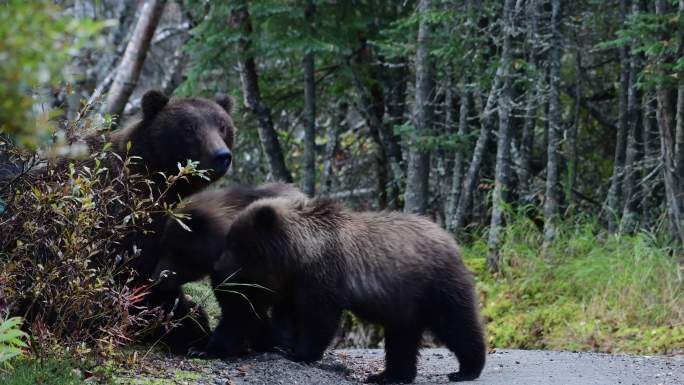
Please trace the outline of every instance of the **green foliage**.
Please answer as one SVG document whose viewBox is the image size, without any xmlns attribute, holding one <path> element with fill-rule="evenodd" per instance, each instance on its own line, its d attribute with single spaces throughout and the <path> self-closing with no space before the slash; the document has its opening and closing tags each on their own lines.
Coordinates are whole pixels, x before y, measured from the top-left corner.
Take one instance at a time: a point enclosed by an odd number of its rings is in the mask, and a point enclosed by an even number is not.
<svg viewBox="0 0 684 385">
<path fill-rule="evenodd" d="M 652 354 L 663 354 L 684 349 L 684 285 L 679 266 L 671 257 L 671 250 L 663 246 L 656 236 L 647 232 L 630 235 L 609 234 L 592 221 L 567 222 L 560 227 L 558 240 L 551 246 L 547 258 L 540 255 L 542 235 L 531 221 L 517 216 L 506 229 L 502 252 L 502 274 L 494 278 L 485 268 L 486 241 L 479 241 L 463 250 L 468 264 L 477 273 L 491 346 L 512 348 L 582 350 Z"/>
<path fill-rule="evenodd" d="M 27 347 L 25 340 L 27 336 L 21 329 L 22 321 L 20 317 L 8 317 L 0 322 L 0 367 L 5 366 L 9 366 L 9 361 L 23 353 L 23 348 Z"/>
<path fill-rule="evenodd" d="M 606 49 L 618 47 L 627 46 L 633 54 L 646 58 L 645 64 L 639 75 L 638 84 L 645 89 L 652 89 L 659 86 L 669 86 L 676 85 L 684 80 L 680 77 L 684 70 L 684 55 L 681 48 L 684 37 L 684 14 L 675 11 L 674 12 L 658 15 L 654 13 L 646 12 L 631 14 L 625 22 L 625 28 L 617 31 L 615 38 L 598 44 L 598 48 Z"/>
<path fill-rule="evenodd" d="M 48 358 L 43 360 L 27 359 L 22 359 L 17 361 L 13 370 L 0 376 L 0 383 L 7 385 L 34 385 L 38 384 L 47 385 L 75 385 L 82 384 L 83 380 L 79 374 L 78 365 L 72 359 L 56 358 Z"/>
<path fill-rule="evenodd" d="M 52 110 L 36 112 L 33 107 L 35 101 L 31 92 L 38 87 L 49 87 L 57 84 L 68 76 L 64 70 L 67 64 L 78 52 L 91 36 L 101 28 L 103 24 L 85 20 L 78 20 L 64 15 L 52 1 L 46 0 L 35 1 L 5 0 L 0 6 L 0 55 L 3 61 L 0 70 L 0 133 L 6 133 L 20 146 L 33 149 L 49 140 L 51 124 L 47 120 L 55 114 Z"/>
</svg>

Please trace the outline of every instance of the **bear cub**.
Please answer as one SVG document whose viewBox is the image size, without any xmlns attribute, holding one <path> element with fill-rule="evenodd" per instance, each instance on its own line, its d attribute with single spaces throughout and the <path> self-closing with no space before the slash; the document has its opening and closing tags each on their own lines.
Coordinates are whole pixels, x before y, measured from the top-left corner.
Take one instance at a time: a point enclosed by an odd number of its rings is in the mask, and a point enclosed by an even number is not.
<svg viewBox="0 0 684 385">
<path fill-rule="evenodd" d="M 465 266 L 455 242 L 451 236 L 434 223 L 420 216 L 393 212 L 354 212 L 331 200 L 318 198 L 308 200 L 273 198 L 255 201 L 236 217 L 226 237 L 226 250 L 218 266 L 240 266 L 243 273 L 257 283 L 280 293 L 281 306 L 288 307 L 296 329 L 292 358 L 297 361 L 312 362 L 320 359 L 335 333 L 343 310 L 350 310 L 362 318 L 383 325 L 385 333 L 386 370 L 368 377 L 368 382 L 381 383 L 412 382 L 415 378 L 418 351 L 423 332 L 429 330 L 455 354 L 460 364 L 459 371 L 448 375 L 451 382 L 478 378 L 485 364 L 486 347 L 472 275 Z"/>
<path fill-rule="evenodd" d="M 240 282 L 247 285 L 239 269 L 225 268 L 217 271 L 214 266 L 222 254 L 225 246 L 225 239 L 230 225 L 239 212 L 253 202 L 263 198 L 282 197 L 293 199 L 302 199 L 306 196 L 299 190 L 291 185 L 280 183 L 270 183 L 258 187 L 242 186 L 222 190 L 205 192 L 194 195 L 176 212 L 182 217 L 180 222 L 172 218 L 168 219 L 160 240 L 160 256 L 153 276 L 157 281 L 156 290 L 163 292 L 177 292 L 183 284 L 209 276 L 225 320 L 231 318 L 233 313 L 253 311 L 245 307 L 246 301 L 244 295 L 270 295 L 266 289 L 249 286 L 241 286 Z M 242 354 L 248 347 L 257 350 L 267 350 L 275 345 L 268 314 L 261 314 L 252 322 L 242 329 L 250 332 L 238 333 L 227 322 L 221 322 L 208 340 L 190 348 L 190 355 L 207 358 Z"/>
</svg>

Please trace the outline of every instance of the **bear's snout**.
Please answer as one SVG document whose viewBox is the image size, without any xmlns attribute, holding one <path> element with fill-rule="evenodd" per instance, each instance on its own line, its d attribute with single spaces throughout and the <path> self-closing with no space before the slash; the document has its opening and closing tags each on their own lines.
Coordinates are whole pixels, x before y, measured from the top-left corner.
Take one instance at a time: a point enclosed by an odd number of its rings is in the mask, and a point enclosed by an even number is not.
<svg viewBox="0 0 684 385">
<path fill-rule="evenodd" d="M 211 158 L 212 168 L 218 175 L 222 175 L 226 172 L 230 165 L 232 160 L 232 154 L 230 150 L 226 148 L 215 151 Z"/>
</svg>

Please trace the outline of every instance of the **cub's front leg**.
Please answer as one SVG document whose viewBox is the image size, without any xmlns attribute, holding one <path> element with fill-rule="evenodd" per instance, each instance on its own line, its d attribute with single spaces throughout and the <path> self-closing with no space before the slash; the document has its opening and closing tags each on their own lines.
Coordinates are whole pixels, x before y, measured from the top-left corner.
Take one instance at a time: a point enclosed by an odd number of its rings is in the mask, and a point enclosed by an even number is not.
<svg viewBox="0 0 684 385">
<path fill-rule="evenodd" d="M 310 290 L 304 290 L 299 298 L 295 298 L 295 313 L 294 318 L 296 325 L 296 341 L 292 357 L 293 361 L 306 362 L 313 362 L 321 359 L 324 353 L 334 336 L 338 328 L 342 312 L 342 307 L 333 302 L 327 301 L 314 293 L 317 292 Z"/>
</svg>

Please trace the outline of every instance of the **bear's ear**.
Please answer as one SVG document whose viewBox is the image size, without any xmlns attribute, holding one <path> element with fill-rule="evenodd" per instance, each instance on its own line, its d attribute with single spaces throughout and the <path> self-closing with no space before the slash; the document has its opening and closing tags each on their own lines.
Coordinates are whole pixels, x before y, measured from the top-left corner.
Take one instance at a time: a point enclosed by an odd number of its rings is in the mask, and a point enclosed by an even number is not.
<svg viewBox="0 0 684 385">
<path fill-rule="evenodd" d="M 225 110 L 228 114 L 232 114 L 235 104 L 234 98 L 228 95 L 220 94 L 215 97 L 214 101 Z"/>
<path fill-rule="evenodd" d="M 271 229 L 275 224 L 277 220 L 277 213 L 275 208 L 267 205 L 257 208 L 254 214 L 254 223 L 256 227 L 264 229 Z"/>
<path fill-rule="evenodd" d="M 169 101 L 169 98 L 161 92 L 156 90 L 150 90 L 143 95 L 141 105 L 142 103 L 143 119 L 151 119 L 161 111 L 166 105 Z"/>
</svg>

